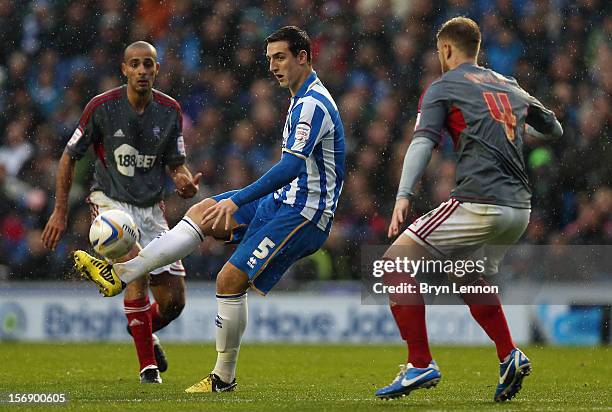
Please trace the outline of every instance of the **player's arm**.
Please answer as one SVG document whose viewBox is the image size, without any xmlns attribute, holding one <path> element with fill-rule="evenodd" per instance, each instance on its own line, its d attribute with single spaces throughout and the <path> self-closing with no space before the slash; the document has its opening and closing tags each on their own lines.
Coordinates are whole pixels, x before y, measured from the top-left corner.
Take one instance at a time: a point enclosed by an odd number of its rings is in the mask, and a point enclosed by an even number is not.
<svg viewBox="0 0 612 412">
<path fill-rule="evenodd" d="M 414 195 L 416 186 L 423 174 L 431 158 L 433 150 L 437 144 L 434 141 L 428 138 L 420 136 L 415 136 L 406 153 L 404 160 L 400 182 L 395 205 L 391 222 L 388 232 L 388 237 L 392 237 L 397 235 L 404 224 L 410 209 L 410 202 Z"/>
<path fill-rule="evenodd" d="M 254 200 L 258 199 L 283 187 L 293 181 L 299 174 L 305 163 L 303 159 L 291 153 L 284 152 L 279 162 L 277 163 L 267 172 L 256 181 L 235 193 L 230 199 L 239 207 Z"/>
<path fill-rule="evenodd" d="M 541 139 L 560 138 L 563 134 L 563 130 L 561 125 L 552 111 L 546 108 L 536 99 L 532 97 L 533 100 L 528 109 L 526 120 L 526 125 L 525 132 L 530 135 L 536 138 Z"/>
<path fill-rule="evenodd" d="M 413 139 L 405 155 L 401 177 L 398 191 L 396 199 L 406 199 L 411 200 L 414 195 L 415 187 L 423 174 L 431 158 L 433 150 L 437 144 L 434 141 L 428 138 L 416 135 Z"/>
<path fill-rule="evenodd" d="M 198 190 L 199 181 L 203 173 L 197 173 L 194 177 L 188 168 L 183 164 L 179 165 L 169 166 L 166 169 L 168 174 L 172 179 L 176 187 L 177 193 L 182 197 L 186 199 L 191 198 L 197 194 Z"/>
<path fill-rule="evenodd" d="M 446 118 L 447 110 L 442 86 L 439 82 L 431 85 L 424 94 L 420 105 L 413 139 L 405 155 L 402 172 L 394 209 L 388 231 L 388 238 L 396 236 L 405 223 L 410 207 L 410 202 L 414 194 L 415 188 L 423 174 L 431 158 L 433 150 L 440 141 Z"/>
<path fill-rule="evenodd" d="M 201 223 L 205 224 L 210 221 L 214 221 L 212 227 L 214 230 L 220 222 L 225 220 L 225 229 L 229 231 L 231 216 L 236 212 L 240 206 L 260 198 L 277 190 L 290 183 L 297 177 L 304 166 L 304 159 L 288 152 L 284 152 L 281 160 L 256 181 L 240 190 L 231 197 L 220 201 L 205 211 L 202 217 Z"/>
<path fill-rule="evenodd" d="M 44 246 L 49 249 L 55 249 L 63 234 L 67 226 L 69 193 L 74 179 L 76 161 L 83 157 L 97 134 L 97 130 L 95 125 L 96 109 L 96 104 L 93 98 L 86 107 L 81 117 L 77 128 L 68 142 L 64 151 L 60 159 L 56 178 L 55 201 L 54 209 L 44 229 L 41 237 Z"/>
<path fill-rule="evenodd" d="M 42 234 L 42 240 L 45 247 L 49 249 L 54 249 L 61 238 L 67 226 L 68 208 L 68 198 L 75 172 L 75 167 L 76 161 L 70 157 L 67 153 L 63 153 L 60 159 L 56 177 L 55 202 L 54 210 L 47 223 Z"/>
</svg>

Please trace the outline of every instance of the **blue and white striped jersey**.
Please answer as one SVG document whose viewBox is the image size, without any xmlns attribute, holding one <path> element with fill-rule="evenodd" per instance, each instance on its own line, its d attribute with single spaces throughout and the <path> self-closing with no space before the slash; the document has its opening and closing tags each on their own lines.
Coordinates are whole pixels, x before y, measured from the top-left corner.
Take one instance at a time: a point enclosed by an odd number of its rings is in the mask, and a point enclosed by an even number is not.
<svg viewBox="0 0 612 412">
<path fill-rule="evenodd" d="M 330 230 L 344 178 L 345 141 L 343 127 L 337 106 L 330 94 L 313 71 L 292 99 L 284 127 L 282 150 L 304 159 L 305 163 L 297 178 L 274 194 L 275 198 L 297 209 L 300 214 L 326 232 Z"/>
</svg>

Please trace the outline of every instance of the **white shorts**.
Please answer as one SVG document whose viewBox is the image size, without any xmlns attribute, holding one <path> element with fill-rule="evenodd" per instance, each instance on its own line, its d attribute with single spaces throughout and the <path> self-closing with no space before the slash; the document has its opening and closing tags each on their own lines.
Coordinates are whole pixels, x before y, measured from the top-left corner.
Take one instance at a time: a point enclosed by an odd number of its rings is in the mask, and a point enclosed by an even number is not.
<svg viewBox="0 0 612 412">
<path fill-rule="evenodd" d="M 433 255 L 439 258 L 445 257 L 458 258 L 476 255 L 486 257 L 485 264 L 485 271 L 487 275 L 497 274 L 499 264 L 503 258 L 509 246 L 518 241 L 529 223 L 530 209 L 522 209 L 498 205 L 462 202 L 452 198 L 438 207 L 415 220 L 404 233 L 427 250 Z"/>
<path fill-rule="evenodd" d="M 107 196 L 101 191 L 93 191 L 86 200 L 90 206 L 92 222 L 101 212 L 113 209 L 117 209 L 122 210 L 131 215 L 140 232 L 140 246 L 144 247 L 154 239 L 161 233 L 169 229 L 167 222 L 164 215 L 164 205 L 162 201 L 151 207 L 140 207 L 130 204 L 112 199 Z M 159 274 L 165 272 L 178 276 L 185 276 L 185 270 L 180 260 L 169 265 L 161 267 L 150 272 L 153 275 Z"/>
</svg>

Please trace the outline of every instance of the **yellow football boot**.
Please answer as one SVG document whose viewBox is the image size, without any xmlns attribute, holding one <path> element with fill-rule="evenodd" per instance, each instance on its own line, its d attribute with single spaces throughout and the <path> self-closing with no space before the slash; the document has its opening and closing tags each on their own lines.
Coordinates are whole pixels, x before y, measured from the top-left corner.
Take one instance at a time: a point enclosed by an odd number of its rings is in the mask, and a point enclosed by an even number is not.
<svg viewBox="0 0 612 412">
<path fill-rule="evenodd" d="M 233 391 L 237 385 L 236 378 L 230 383 L 226 383 L 222 381 L 220 377 L 215 374 L 210 373 L 210 375 L 185 390 L 186 393 L 203 393 L 222 392 Z"/>
<path fill-rule="evenodd" d="M 85 277 L 97 285 L 102 295 L 106 297 L 110 297 L 120 294 L 126 285 L 116 274 L 113 269 L 111 264 L 91 256 L 85 252 L 80 250 L 75 251 L 73 256 L 76 269 Z"/>
</svg>

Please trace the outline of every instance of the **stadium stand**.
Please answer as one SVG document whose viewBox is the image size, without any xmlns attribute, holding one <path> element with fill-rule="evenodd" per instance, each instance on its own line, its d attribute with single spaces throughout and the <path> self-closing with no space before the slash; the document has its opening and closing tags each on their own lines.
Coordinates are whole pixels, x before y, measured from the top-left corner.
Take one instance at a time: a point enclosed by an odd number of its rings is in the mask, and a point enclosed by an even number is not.
<svg viewBox="0 0 612 412">
<path fill-rule="evenodd" d="M 433 35 L 441 22 L 455 15 L 467 15 L 480 23 L 483 31 L 482 64 L 517 78 L 520 84 L 554 110 L 566 133 L 561 142 L 526 141 L 526 158 L 534 192 L 532 219 L 523 241 L 532 244 L 609 244 L 612 239 L 612 153 L 609 140 L 612 121 L 612 3 L 601 0 L 582 1 L 510 0 L 383 1 L 297 0 L 286 2 L 268 0 L 216 1 L 129 1 L 0 1 L 0 147 L 0 280 L 64 279 L 70 271 L 69 251 L 87 247 L 89 212 L 84 201 L 91 175 L 93 156 L 81 161 L 72 198 L 69 228 L 59 248 L 51 252 L 44 249 L 39 236 L 53 205 L 54 181 L 57 161 L 89 98 L 121 83 L 120 66 L 124 45 L 139 39 L 151 41 L 158 49 L 161 71 L 155 87 L 179 99 L 184 113 L 184 129 L 190 170 L 204 172 L 199 198 L 243 186 L 268 169 L 280 155 L 278 134 L 289 103 L 286 92 L 277 88 L 267 70 L 262 40 L 278 27 L 292 23 L 306 28 L 314 41 L 314 67 L 341 107 L 348 144 L 347 178 L 332 234 L 324 249 L 292 273 L 295 279 L 357 279 L 361 244 L 387 244 L 386 234 L 405 151 L 411 139 L 419 97 L 424 88 L 439 74 L 439 64 L 434 52 Z M 434 155 L 413 210 L 413 218 L 445 200 L 454 183 L 453 148 L 448 138 Z M 210 279 L 230 254 L 227 248 L 208 240 L 184 263 L 191 278 Z M 171 194 L 166 201 L 169 224 L 173 226 L 190 204 Z"/>
</svg>

